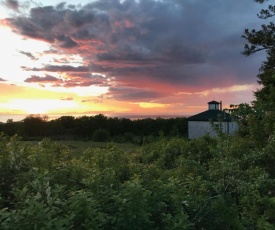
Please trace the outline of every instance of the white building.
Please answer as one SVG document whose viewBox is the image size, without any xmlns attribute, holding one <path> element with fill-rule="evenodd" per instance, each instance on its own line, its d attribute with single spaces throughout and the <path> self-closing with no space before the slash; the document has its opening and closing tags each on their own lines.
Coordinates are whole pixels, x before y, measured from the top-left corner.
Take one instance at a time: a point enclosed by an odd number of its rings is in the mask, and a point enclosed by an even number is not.
<svg viewBox="0 0 275 230">
<path fill-rule="evenodd" d="M 208 103 L 208 110 L 192 116 L 188 118 L 188 137 L 189 139 L 193 139 L 201 137 L 207 134 L 208 134 L 213 137 L 217 136 L 217 134 L 212 125 L 211 120 L 215 126 L 219 127 L 220 123 L 221 125 L 223 133 L 232 134 L 236 132 L 238 128 L 238 126 L 236 122 L 231 120 L 230 114 L 225 112 L 226 111 L 222 111 L 222 102 L 212 101 Z"/>
</svg>

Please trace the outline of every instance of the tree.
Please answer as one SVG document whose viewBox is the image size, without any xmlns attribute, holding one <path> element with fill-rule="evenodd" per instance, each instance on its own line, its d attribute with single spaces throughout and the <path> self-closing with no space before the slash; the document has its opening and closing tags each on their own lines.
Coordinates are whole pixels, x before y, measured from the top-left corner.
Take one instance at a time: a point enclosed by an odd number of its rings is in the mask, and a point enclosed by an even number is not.
<svg viewBox="0 0 275 230">
<path fill-rule="evenodd" d="M 265 109 L 270 108 L 271 105 L 274 110 L 275 100 L 274 102 L 275 72 L 274 68 L 275 64 L 275 25 L 272 21 L 267 24 L 263 24 L 260 30 L 256 31 L 255 29 L 250 30 L 248 29 L 245 30 L 245 34 L 242 37 L 246 39 L 250 43 L 245 45 L 243 53 L 244 55 L 248 56 L 260 51 L 266 51 L 267 55 L 266 61 L 263 62 L 258 75 L 259 80 L 259 84 L 263 86 L 262 88 L 255 92 L 255 96 L 257 100 L 266 105 Z M 258 16 L 261 19 L 269 19 L 275 16 L 275 5 L 269 5 L 267 9 L 263 9 Z M 256 2 L 263 3 L 269 0 L 255 0 Z"/>
<path fill-rule="evenodd" d="M 1 125 L 2 126 L 1 131 L 10 136 L 12 136 L 16 134 L 17 134 L 21 135 L 22 133 L 21 124 L 20 120 L 19 122 L 13 121 L 13 119 L 8 119 L 6 122 Z"/>
<path fill-rule="evenodd" d="M 108 131 L 109 130 L 103 129 L 99 128 L 101 129 L 96 130 L 93 135 L 93 141 L 100 142 L 106 142 L 110 140 L 110 135 Z"/>
<path fill-rule="evenodd" d="M 66 138 L 72 138 L 73 134 L 74 136 L 75 130 L 75 117 L 71 116 L 63 116 L 59 118 L 58 117 L 57 121 L 62 130 L 62 134 L 63 134 L 65 138 L 66 135 Z"/>
<path fill-rule="evenodd" d="M 38 114 L 30 114 L 32 115 L 28 115 L 23 121 L 23 124 L 24 134 L 28 136 L 29 137 L 34 137 L 43 136 L 45 135 L 45 131 L 46 123 L 49 117 Z"/>
<path fill-rule="evenodd" d="M 262 137 L 268 140 L 275 130 L 275 65 L 275 25 L 272 20 L 275 15 L 275 5 L 269 5 L 267 9 L 262 9 L 258 15 L 259 19 L 268 19 L 270 20 L 269 24 L 263 24 L 260 30 L 251 29 L 253 30 L 246 29 L 243 36 L 248 42 L 244 48 L 243 54 L 248 56 L 260 51 L 265 51 L 267 55 L 265 60 L 262 64 L 259 70 L 258 78 L 258 82 L 262 87 L 254 93 L 256 99 L 253 103 L 254 111 L 254 118 L 259 121 L 255 130 L 260 130 L 262 133 Z M 254 0 L 255 2 L 262 3 L 268 2 L 268 0 Z"/>
</svg>

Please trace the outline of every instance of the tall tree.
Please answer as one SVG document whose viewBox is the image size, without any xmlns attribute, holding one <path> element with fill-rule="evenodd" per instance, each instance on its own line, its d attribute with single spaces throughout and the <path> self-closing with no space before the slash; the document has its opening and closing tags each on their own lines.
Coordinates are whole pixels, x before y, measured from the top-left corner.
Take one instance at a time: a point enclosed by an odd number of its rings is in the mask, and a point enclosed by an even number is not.
<svg viewBox="0 0 275 230">
<path fill-rule="evenodd" d="M 261 121 L 256 129 L 261 128 L 262 136 L 267 139 L 274 133 L 275 129 L 275 26 L 274 22 L 275 10 L 275 5 L 268 5 L 267 9 L 262 9 L 258 15 L 259 19 L 268 20 L 267 24 L 263 24 L 259 30 L 251 29 L 246 29 L 243 36 L 247 41 L 249 43 L 245 45 L 243 53 L 244 55 L 248 56 L 260 51 L 266 51 L 266 60 L 262 64 L 259 70 L 258 78 L 258 82 L 262 87 L 255 92 L 254 93 L 256 99 L 253 103 L 254 105 L 255 113 Z M 257 2 L 261 4 L 266 3 L 270 0 L 253 0 Z"/>
</svg>

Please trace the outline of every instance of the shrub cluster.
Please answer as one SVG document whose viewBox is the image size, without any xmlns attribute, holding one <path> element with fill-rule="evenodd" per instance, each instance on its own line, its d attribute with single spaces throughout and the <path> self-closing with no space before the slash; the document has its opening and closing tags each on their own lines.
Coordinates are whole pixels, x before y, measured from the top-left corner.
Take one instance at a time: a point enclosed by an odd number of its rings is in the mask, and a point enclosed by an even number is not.
<svg viewBox="0 0 275 230">
<path fill-rule="evenodd" d="M 149 144 L 145 144 L 131 153 L 121 151 L 111 145 L 106 149 L 90 148 L 76 156 L 67 146 L 45 139 L 35 146 L 19 142 L 17 136 L 10 138 L 2 133 L 0 140 L 0 229 L 18 229 L 22 230 L 41 229 L 120 229 L 221 229 L 272 229 L 274 222 L 274 210 L 275 204 L 271 189 L 274 181 L 269 175 L 260 161 L 274 153 L 275 145 L 275 136 L 271 140 L 266 148 L 256 151 L 247 140 L 233 137 L 224 137 L 217 139 L 206 137 L 196 140 L 190 141 L 180 138 L 165 139 Z"/>
</svg>

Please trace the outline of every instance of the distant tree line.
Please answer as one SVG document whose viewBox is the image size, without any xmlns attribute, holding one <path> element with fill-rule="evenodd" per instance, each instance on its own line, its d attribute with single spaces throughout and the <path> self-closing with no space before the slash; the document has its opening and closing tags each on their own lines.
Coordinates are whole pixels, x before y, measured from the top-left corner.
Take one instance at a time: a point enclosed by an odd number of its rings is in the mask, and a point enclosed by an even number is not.
<svg viewBox="0 0 275 230">
<path fill-rule="evenodd" d="M 176 136 L 187 137 L 187 118 L 183 117 L 165 119 L 163 118 L 155 118 L 157 119 L 148 118 L 135 120 L 127 119 L 129 118 L 108 117 L 102 114 L 100 114 L 93 116 L 83 116 L 79 117 L 69 116 L 62 116 L 56 119 L 49 120 L 47 116 L 39 115 L 30 115 L 20 121 L 13 121 L 12 119 L 8 119 L 6 123 L 0 123 L 0 131 L 10 136 L 17 134 L 21 136 L 25 140 L 34 140 L 47 137 L 57 140 L 57 139 L 64 140 L 87 140 L 104 141 L 111 140 L 117 142 L 135 142 L 137 143 L 145 139 L 163 136 Z"/>
</svg>

